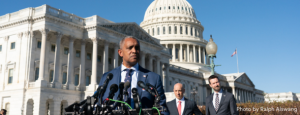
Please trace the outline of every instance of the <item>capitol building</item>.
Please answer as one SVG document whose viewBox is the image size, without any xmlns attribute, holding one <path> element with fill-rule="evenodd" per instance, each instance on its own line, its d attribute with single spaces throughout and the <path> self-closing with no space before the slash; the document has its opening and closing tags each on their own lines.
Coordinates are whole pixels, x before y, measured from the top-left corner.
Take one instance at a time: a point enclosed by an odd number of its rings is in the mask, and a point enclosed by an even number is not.
<svg viewBox="0 0 300 115">
<path fill-rule="evenodd" d="M 185 0 L 154 0 L 145 11 L 144 19 L 140 25 L 133 22 L 123 23 L 116 23 L 96 15 L 84 18 L 47 5 L 36 7 L 25 8 L 15 12 L 0 16 L 0 109 L 8 109 L 8 115 L 62 115 L 65 110 L 62 109 L 75 102 L 78 102 L 93 94 L 97 87 L 103 73 L 107 72 L 121 65 L 122 61 L 118 54 L 119 45 L 119 41 L 126 36 L 134 36 L 140 41 L 141 49 L 141 59 L 139 63 L 141 66 L 160 75 L 162 79 L 165 92 L 167 97 L 167 101 L 174 99 L 173 88 L 174 84 L 181 82 L 186 90 L 185 97 L 196 101 L 198 105 L 205 105 L 205 98 L 212 92 L 207 79 L 210 75 L 210 68 L 206 66 L 210 64 L 205 48 L 208 41 L 203 38 L 203 34 L 204 28 L 196 16 L 192 6 Z M 222 88 L 227 91 L 233 93 L 238 103 L 251 102 L 264 102 L 264 92 L 256 88 L 248 75 L 244 73 L 216 74 L 220 79 Z"/>
</svg>

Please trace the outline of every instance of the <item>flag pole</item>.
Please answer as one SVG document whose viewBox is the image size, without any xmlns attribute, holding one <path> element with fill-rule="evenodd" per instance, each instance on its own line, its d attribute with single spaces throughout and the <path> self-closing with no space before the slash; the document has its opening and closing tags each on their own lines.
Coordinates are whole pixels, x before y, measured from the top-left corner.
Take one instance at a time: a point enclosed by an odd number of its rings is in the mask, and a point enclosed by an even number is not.
<svg viewBox="0 0 300 115">
<path fill-rule="evenodd" d="M 239 74 L 238 60 L 238 57 L 237 48 L 236 47 L 236 52 L 237 64 L 237 68 Z"/>
</svg>

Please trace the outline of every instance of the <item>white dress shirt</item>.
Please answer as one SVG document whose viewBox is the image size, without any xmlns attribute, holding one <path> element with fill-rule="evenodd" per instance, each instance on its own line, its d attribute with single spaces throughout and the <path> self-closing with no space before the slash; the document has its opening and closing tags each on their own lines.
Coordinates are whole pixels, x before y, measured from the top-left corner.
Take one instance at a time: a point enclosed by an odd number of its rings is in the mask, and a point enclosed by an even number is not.
<svg viewBox="0 0 300 115">
<path fill-rule="evenodd" d="M 176 106 L 178 109 L 179 102 L 177 101 L 181 101 L 181 115 L 182 115 L 184 110 L 185 104 L 185 102 L 184 97 L 180 100 L 176 98 Z M 179 110 L 177 109 L 176 109 L 177 111 Z"/>
<path fill-rule="evenodd" d="M 219 106 L 221 101 L 223 90 L 222 92 L 222 88 L 218 93 L 219 101 Z M 214 91 L 213 100 L 212 102 L 214 107 L 215 107 L 215 103 L 216 93 Z"/>
<path fill-rule="evenodd" d="M 123 70 L 128 69 L 132 69 L 132 72 L 130 74 L 132 78 L 131 85 L 131 90 L 134 88 L 138 87 L 137 86 L 138 75 L 139 65 L 138 63 L 132 67 L 130 68 L 126 68 L 123 64 L 122 62 L 121 69 L 121 82 L 124 82 L 125 84 L 126 71 Z M 131 106 L 134 102 L 133 99 L 131 99 Z M 131 98 L 133 98 L 132 93 L 131 94 Z"/>
</svg>

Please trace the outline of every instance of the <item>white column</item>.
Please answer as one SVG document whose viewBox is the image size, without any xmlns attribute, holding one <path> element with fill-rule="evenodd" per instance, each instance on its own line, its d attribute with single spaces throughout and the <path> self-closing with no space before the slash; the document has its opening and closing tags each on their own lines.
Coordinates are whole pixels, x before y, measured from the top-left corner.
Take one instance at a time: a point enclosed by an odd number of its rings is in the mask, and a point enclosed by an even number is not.
<svg viewBox="0 0 300 115">
<path fill-rule="evenodd" d="M 19 83 L 19 79 L 21 79 L 19 75 L 20 75 L 20 62 L 21 64 L 20 58 L 22 58 L 21 55 L 22 41 L 23 33 L 21 32 L 19 33 L 18 34 L 18 38 L 16 44 L 17 42 L 16 46 L 20 46 L 18 47 L 17 48 L 18 51 L 17 51 L 20 56 L 19 58 L 18 56 L 18 62 L 15 64 L 17 64 L 16 68 L 17 67 L 15 71 L 18 73 L 16 74 L 18 75 L 14 76 L 13 80 L 13 84 L 18 83 Z"/>
<path fill-rule="evenodd" d="M 114 48 L 114 68 L 118 67 L 118 62 L 119 56 L 118 52 L 119 46 L 116 44 Z"/>
<path fill-rule="evenodd" d="M 186 51 L 187 55 L 186 53 L 187 57 L 187 62 L 190 62 L 191 61 L 189 55 L 190 51 L 189 50 L 189 44 L 187 44 L 187 53 Z"/>
<path fill-rule="evenodd" d="M 179 57 L 180 62 L 182 62 L 183 58 L 183 53 L 182 55 L 183 49 L 182 48 L 182 44 L 180 44 Z"/>
<path fill-rule="evenodd" d="M 59 88 L 60 89 L 62 84 L 59 82 L 60 70 L 61 65 L 60 62 L 60 53 L 61 39 L 63 35 L 62 33 L 58 32 L 54 33 L 56 34 L 56 42 L 54 62 L 54 69 L 53 73 L 54 77 L 53 76 L 53 80 L 52 84 L 53 83 L 55 88 Z"/>
<path fill-rule="evenodd" d="M 198 55 L 199 63 L 201 63 L 201 48 L 202 47 L 198 46 Z"/>
<path fill-rule="evenodd" d="M 82 39 L 81 42 L 81 52 L 80 56 L 81 54 L 80 59 L 80 81 L 79 86 L 81 91 L 84 91 L 85 89 L 86 84 L 85 83 L 85 63 L 86 55 L 85 50 L 86 44 L 85 40 Z"/>
<path fill-rule="evenodd" d="M 104 44 L 103 57 L 103 73 L 108 72 L 108 59 L 109 53 L 108 55 L 109 51 L 108 53 L 109 47 L 109 42 L 105 41 Z"/>
<path fill-rule="evenodd" d="M 161 75 L 160 74 L 161 69 L 160 66 L 160 60 L 157 56 L 156 59 L 156 70 L 157 74 Z"/>
<path fill-rule="evenodd" d="M 69 48 L 68 61 L 67 76 L 68 74 L 67 78 L 67 82 L 66 85 L 68 85 L 70 90 L 74 90 L 75 88 L 74 81 L 73 83 L 74 79 L 73 80 L 74 76 L 73 74 L 74 70 L 73 62 L 74 54 L 74 50 L 73 52 L 74 44 L 74 38 L 75 37 L 71 36 L 69 38 Z"/>
<path fill-rule="evenodd" d="M 146 68 L 145 63 L 145 54 L 147 53 L 141 52 L 140 51 L 141 59 L 141 66 L 145 68 Z"/>
<path fill-rule="evenodd" d="M 175 44 L 173 44 L 172 51 L 172 61 L 175 62 L 176 57 L 175 48 Z"/>
<path fill-rule="evenodd" d="M 196 54 L 195 45 L 193 45 L 193 62 L 196 63 Z"/>
<path fill-rule="evenodd" d="M 42 34 L 42 38 L 41 49 L 40 56 L 39 71 L 39 77 L 37 81 L 40 82 L 35 85 L 38 87 L 47 87 L 47 82 L 45 80 L 45 66 L 46 50 L 46 43 L 47 35 L 49 31 L 48 29 L 41 29 L 40 31 Z"/>
<path fill-rule="evenodd" d="M 204 60 L 203 64 L 207 64 L 206 61 L 205 48 L 202 48 L 202 53 Z"/>
<path fill-rule="evenodd" d="M 151 56 L 153 55 L 149 56 L 149 70 L 152 71 L 153 71 L 153 58 L 152 60 L 153 56 Z"/>
<path fill-rule="evenodd" d="M 89 90 L 93 91 L 96 89 L 97 81 L 96 83 L 97 77 L 97 62 L 98 64 L 97 60 L 98 46 L 98 42 L 97 38 L 94 38 L 92 39 L 93 43 L 93 47 L 92 62 L 92 69 L 91 82 L 89 88 Z"/>
</svg>

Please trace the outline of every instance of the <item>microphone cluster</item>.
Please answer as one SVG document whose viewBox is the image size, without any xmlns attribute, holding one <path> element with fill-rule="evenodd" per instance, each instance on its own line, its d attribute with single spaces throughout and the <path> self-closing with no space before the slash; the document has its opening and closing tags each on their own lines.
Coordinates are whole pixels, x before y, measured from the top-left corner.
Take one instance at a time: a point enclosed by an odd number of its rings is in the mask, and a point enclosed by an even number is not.
<svg viewBox="0 0 300 115">
<path fill-rule="evenodd" d="M 120 85 L 114 84 L 110 85 L 109 92 L 108 96 L 103 100 L 103 97 L 106 91 L 108 85 L 110 81 L 113 77 L 113 73 L 109 73 L 106 78 L 102 86 L 99 86 L 92 96 L 88 96 L 87 99 L 84 100 L 79 103 L 76 102 L 72 104 L 66 108 L 65 109 L 66 112 L 65 115 L 98 115 L 129 115 L 136 114 L 139 112 L 145 113 L 143 112 L 148 111 L 144 114 L 149 114 L 149 110 L 152 115 L 152 108 L 144 109 L 145 108 L 142 109 L 141 101 L 140 97 L 138 93 L 138 89 L 136 88 L 131 88 L 131 84 L 130 82 L 122 82 L 118 84 Z M 159 101 L 160 101 L 160 97 L 158 93 L 156 88 L 152 85 L 148 83 L 146 85 L 143 81 L 139 81 L 137 85 L 144 90 L 148 92 L 153 96 L 155 97 L 153 108 L 154 107 L 160 108 Z M 131 92 L 133 99 L 135 109 L 132 109 L 130 105 L 131 103 L 131 95 L 128 95 L 128 88 L 132 89 Z M 113 100 L 114 97 L 116 92 L 118 92 L 117 100 Z"/>
</svg>

